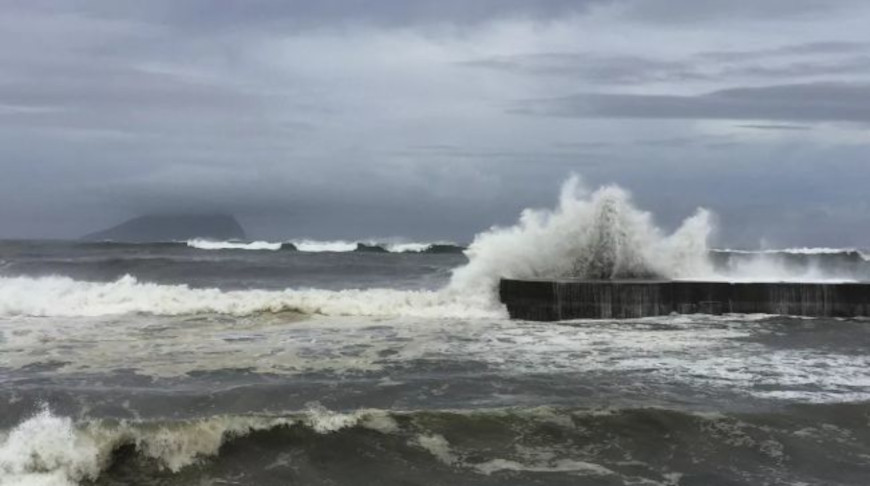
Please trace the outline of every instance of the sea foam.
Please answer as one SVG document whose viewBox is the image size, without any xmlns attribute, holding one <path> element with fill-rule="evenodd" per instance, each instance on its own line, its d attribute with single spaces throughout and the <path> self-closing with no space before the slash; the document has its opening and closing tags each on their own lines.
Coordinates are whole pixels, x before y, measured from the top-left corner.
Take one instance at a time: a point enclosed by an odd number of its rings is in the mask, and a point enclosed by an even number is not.
<svg viewBox="0 0 870 486">
<path fill-rule="evenodd" d="M 425 242 L 412 242 L 391 238 L 362 240 L 358 241 L 298 239 L 282 242 L 256 241 L 250 242 L 228 241 L 218 241 L 198 238 L 186 241 L 186 245 L 191 248 L 203 250 L 252 250 L 279 251 L 289 246 L 301 252 L 312 253 L 344 253 L 357 251 L 360 244 L 381 249 L 390 253 L 418 253 L 425 252 L 433 247 L 444 246 L 459 248 L 455 243 L 447 241 Z"/>
<path fill-rule="evenodd" d="M 335 291 L 315 289 L 259 290 L 244 290 L 224 291 L 212 288 L 192 288 L 186 285 L 165 285 L 138 281 L 135 277 L 127 275 L 113 282 L 87 282 L 59 276 L 43 277 L 0 277 L 0 316 L 33 316 L 56 317 L 99 316 L 135 313 L 174 315 L 209 313 L 236 315 L 249 315 L 261 312 L 277 312 L 292 311 L 308 314 L 339 315 L 478 318 L 503 316 L 503 310 L 480 293 L 465 294 L 444 289 L 440 291 L 381 289 L 355 289 Z"/>
<path fill-rule="evenodd" d="M 525 209 L 514 226 L 496 227 L 477 235 L 467 250 L 468 264 L 454 270 L 450 287 L 456 290 L 490 289 L 493 299 L 499 278 L 575 278 L 582 279 L 661 278 L 681 280 L 735 281 L 850 282 L 867 272 L 859 266 L 867 260 L 857 250 L 824 248 L 794 248 L 772 251 L 744 252 L 710 249 L 709 241 L 714 231 L 712 212 L 700 207 L 670 234 L 656 225 L 651 214 L 636 208 L 628 192 L 616 186 L 604 186 L 592 192 L 584 187 L 575 175 L 564 183 L 557 206 L 553 209 Z M 710 252 L 743 253 L 725 266 L 715 264 Z M 858 254 L 860 261 L 844 266 L 837 258 Z M 779 258 L 783 254 L 810 257 L 802 262 Z"/>
<path fill-rule="evenodd" d="M 274 251 L 282 249 L 282 243 L 275 243 L 263 241 L 255 241 L 250 243 L 226 241 L 217 241 L 202 239 L 194 239 L 187 241 L 187 246 L 193 248 L 207 250 L 269 250 Z"/>
<path fill-rule="evenodd" d="M 493 229 L 478 235 L 468 249 L 469 263 L 454 272 L 451 284 L 454 288 L 494 288 L 499 278 L 589 278 L 600 279 L 646 277 L 654 276 L 672 278 L 708 276 L 714 274 L 708 255 L 707 240 L 712 230 L 709 211 L 700 209 L 670 235 L 654 225 L 651 214 L 634 208 L 629 193 L 616 186 L 607 186 L 591 192 L 581 186 L 579 178 L 574 176 L 563 185 L 557 208 L 550 210 L 524 210 L 515 226 Z"/>
<path fill-rule="evenodd" d="M 112 452 L 125 445 L 133 446 L 138 454 L 154 460 L 163 468 L 177 472 L 219 452 L 220 448 L 227 440 L 245 436 L 252 432 L 296 425 L 304 426 L 320 434 L 327 434 L 346 428 L 358 426 L 384 433 L 393 433 L 398 427 L 386 411 L 362 410 L 349 413 L 332 412 L 317 404 L 311 404 L 307 410 L 293 415 L 276 417 L 262 416 L 217 416 L 177 423 L 119 422 L 88 421 L 76 424 L 71 418 L 55 415 L 46 407 L 5 433 L 0 433 L 0 484 L 28 486 L 73 486 L 83 482 L 96 480 L 110 464 Z"/>
<path fill-rule="evenodd" d="M 840 275 L 814 262 L 802 265 L 776 258 L 774 253 L 762 252 L 728 262 L 727 267 L 714 267 L 708 241 L 713 230 L 710 211 L 699 209 L 670 234 L 655 225 L 652 215 L 635 207 L 628 192 L 616 186 L 606 186 L 594 191 L 585 190 L 576 176 L 565 182 L 555 209 L 524 210 L 515 226 L 491 229 L 476 236 L 466 253 L 469 263 L 454 270 L 449 284 L 441 290 L 425 291 L 378 289 L 332 291 L 315 289 L 257 290 L 232 291 L 142 282 L 129 275 L 112 282 L 83 282 L 64 277 L 0 277 L 0 316 L 20 315 L 39 316 L 96 316 L 139 312 L 168 315 L 214 313 L 245 315 L 260 312 L 296 311 L 307 314 L 478 318 L 498 318 L 506 315 L 496 295 L 499 278 L 583 278 L 588 279 L 655 278 L 731 281 L 817 281 L 834 282 L 854 280 L 856 274 Z M 357 249 L 356 242 L 298 240 L 289 242 L 302 252 L 345 252 Z M 205 249 L 280 249 L 282 243 L 257 242 L 241 243 L 192 240 L 187 245 Z M 432 244 L 394 243 L 381 247 L 394 252 L 420 251 Z M 785 253 L 814 256 L 839 253 L 833 250 L 800 248 Z"/>
</svg>

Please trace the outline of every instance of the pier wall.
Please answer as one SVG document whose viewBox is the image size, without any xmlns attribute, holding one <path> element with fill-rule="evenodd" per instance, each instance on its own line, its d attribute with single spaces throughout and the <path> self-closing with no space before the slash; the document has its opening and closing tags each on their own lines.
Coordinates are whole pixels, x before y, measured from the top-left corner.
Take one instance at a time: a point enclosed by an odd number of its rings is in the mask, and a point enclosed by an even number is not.
<svg viewBox="0 0 870 486">
<path fill-rule="evenodd" d="M 524 280 L 502 279 L 500 283 L 500 297 L 512 318 L 529 320 L 548 321 L 585 318 L 612 319 L 633 318 L 681 313 L 687 314 L 760 313 L 820 317 L 843 317 L 870 316 L 870 283 L 742 283 L 687 281 L 644 281 Z"/>
</svg>

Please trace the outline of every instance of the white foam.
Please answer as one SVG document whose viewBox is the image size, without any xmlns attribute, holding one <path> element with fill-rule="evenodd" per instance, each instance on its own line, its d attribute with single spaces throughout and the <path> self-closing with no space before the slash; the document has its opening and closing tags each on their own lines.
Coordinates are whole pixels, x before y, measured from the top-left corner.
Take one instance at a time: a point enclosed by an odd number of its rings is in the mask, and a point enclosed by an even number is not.
<svg viewBox="0 0 870 486">
<path fill-rule="evenodd" d="M 701 208 L 670 236 L 654 225 L 650 214 L 636 209 L 632 204 L 628 193 L 616 186 L 608 186 L 591 193 L 581 187 L 579 180 L 575 175 L 564 184 L 557 207 L 553 210 L 524 210 L 515 226 L 504 228 L 494 228 L 475 237 L 467 252 L 469 264 L 455 271 L 451 285 L 460 288 L 494 288 L 499 277 L 518 278 L 552 278 L 563 277 L 596 278 L 628 277 L 655 274 L 666 277 L 698 277 L 712 274 L 712 267 L 708 259 L 707 238 L 711 231 L 708 212 Z"/>
<path fill-rule="evenodd" d="M 355 426 L 360 426 L 386 434 L 398 431 L 399 427 L 395 420 L 384 410 L 363 409 L 348 413 L 333 412 L 317 402 L 309 404 L 300 422 L 309 427 L 317 433 L 324 434 Z"/>
<path fill-rule="evenodd" d="M 350 252 L 355 250 L 357 246 L 357 242 L 352 242 L 340 240 L 330 241 L 305 240 L 290 240 L 289 243 L 292 243 L 299 251 L 308 252 Z"/>
<path fill-rule="evenodd" d="M 108 466 L 112 451 L 124 445 L 133 445 L 138 453 L 155 460 L 161 467 L 177 472 L 207 457 L 217 455 L 222 444 L 229 439 L 244 436 L 252 432 L 300 424 L 306 425 L 317 433 L 326 434 L 348 427 L 361 426 L 383 433 L 394 433 L 399 427 L 386 411 L 362 410 L 346 414 L 331 412 L 316 404 L 299 416 L 285 417 L 251 416 L 217 416 L 193 421 L 163 424 L 121 422 L 117 423 L 87 422 L 76 425 L 70 418 L 53 415 L 46 407 L 5 434 L 0 432 L 0 485 L 45 486 L 74 486 L 82 482 L 96 480 L 102 471 Z"/>
<path fill-rule="evenodd" d="M 264 241 L 257 241 L 246 243 L 242 242 L 224 241 L 217 241 L 201 239 L 195 239 L 187 241 L 187 246 L 193 248 L 207 250 L 267 250 L 274 251 L 282 249 L 282 243 L 275 243 Z"/>
<path fill-rule="evenodd" d="M 558 325 L 496 319 L 363 319 L 356 317 L 321 317 L 293 322 L 278 314 L 241 319 L 203 318 L 166 318 L 146 316 L 65 319 L 19 318 L 1 319 L 0 355 L 7 370 L 20 370 L 55 362 L 54 375 L 133 370 L 138 376 L 175 377 L 231 368 L 248 369 L 255 373 L 288 376 L 318 372 L 350 377 L 404 368 L 410 363 L 437 361 L 481 364 L 495 376 L 597 376 L 602 373 L 631 378 L 626 383 L 642 383 L 646 387 L 657 387 L 706 390 L 713 399 L 721 393 L 819 403 L 870 400 L 870 356 L 824 347 L 814 350 L 801 346 L 779 348 L 753 339 L 779 330 L 779 324 L 756 323 L 764 316 L 670 316 L 618 321 L 588 321 Z M 386 374 L 404 382 L 406 376 Z M 331 419 L 322 423 L 340 423 Z"/>
<path fill-rule="evenodd" d="M 524 464 L 513 460 L 501 459 L 494 459 L 474 466 L 477 470 L 486 475 L 490 475 L 497 472 L 504 471 L 526 472 L 549 473 L 571 473 L 579 475 L 606 476 L 616 476 L 615 472 L 603 466 L 596 464 L 579 460 L 563 459 L 541 464 Z"/>
<path fill-rule="evenodd" d="M 6 434 L 0 437 L 0 485 L 15 484 L 24 486 L 49 485 L 63 486 L 77 484 L 78 481 L 96 479 L 103 467 L 109 451 L 104 450 L 90 437 L 80 434 L 74 427 L 71 419 L 52 415 L 48 410 L 44 409 L 33 417 L 23 422 Z"/>
<path fill-rule="evenodd" d="M 440 434 L 430 434 L 432 435 L 421 434 L 416 437 L 413 443 L 431 454 L 442 463 L 451 466 L 461 464 L 462 461 L 451 451 L 449 442 Z"/>
<path fill-rule="evenodd" d="M 427 243 L 409 242 L 407 243 L 398 243 L 386 244 L 385 247 L 389 252 L 398 253 L 412 253 L 416 252 L 418 253 L 426 250 L 435 243 Z M 438 244 L 453 244 L 451 243 L 437 243 Z"/>
<path fill-rule="evenodd" d="M 809 255 L 823 255 L 853 253 L 859 253 L 863 259 L 864 255 L 860 250 L 853 248 L 842 248 L 820 247 L 791 247 L 793 248 L 771 249 L 750 250 L 736 249 L 731 249 L 725 248 L 712 250 L 719 252 L 750 254 L 782 254 Z"/>
<path fill-rule="evenodd" d="M 701 208 L 670 235 L 655 226 L 650 214 L 635 208 L 628 193 L 612 185 L 590 192 L 582 188 L 576 176 L 564 183 L 557 207 L 552 210 L 525 210 L 516 225 L 506 228 L 494 228 L 478 235 L 467 251 L 469 264 L 454 270 L 450 285 L 439 291 L 411 291 L 379 289 L 333 291 L 310 289 L 223 291 L 215 289 L 194 289 L 184 285 L 162 285 L 140 282 L 130 275 L 109 283 L 82 282 L 63 277 L 0 277 L 0 316 L 97 316 L 134 313 L 173 315 L 203 313 L 246 315 L 258 312 L 298 311 L 305 314 L 477 318 L 505 317 L 505 312 L 496 296 L 498 278 L 617 278 L 655 275 L 674 279 L 736 281 L 789 281 L 836 282 L 851 281 L 851 277 L 834 275 L 817 268 L 791 268 L 780 260 L 762 257 L 738 261 L 724 271 L 714 271 L 706 242 L 712 230 L 709 213 Z M 247 243 L 190 240 L 187 245 L 208 249 L 278 250 L 282 244 L 262 241 Z M 357 242 L 335 241 L 293 240 L 296 249 L 309 252 L 346 252 L 356 250 Z M 383 246 L 390 251 L 420 251 L 432 244 L 395 241 Z M 811 249 L 792 249 L 807 252 Z"/>
<path fill-rule="evenodd" d="M 580 475 L 609 476 L 617 474 L 604 466 L 583 461 L 569 459 L 539 460 L 522 463 L 516 460 L 499 458 L 480 463 L 470 463 L 452 451 L 451 445 L 444 436 L 437 434 L 419 434 L 411 443 L 425 450 L 442 463 L 449 466 L 471 469 L 488 476 L 501 471 L 548 473 L 566 473 Z"/>
<path fill-rule="evenodd" d="M 796 264 L 777 256 L 782 254 L 805 255 L 833 255 L 841 252 L 827 249 L 803 249 L 803 252 L 789 250 L 749 251 L 715 250 L 741 254 L 740 258 L 729 258 L 727 266 L 707 278 L 714 280 L 724 280 L 736 282 L 796 282 L 839 283 L 856 281 L 855 275 L 841 266 L 832 268 L 824 266 L 822 261 L 811 261 L 806 264 Z"/>
<path fill-rule="evenodd" d="M 749 252 L 753 257 L 731 263 L 729 268 L 715 269 L 711 260 L 708 239 L 713 231 L 709 212 L 700 208 L 670 235 L 654 225 L 651 215 L 634 207 L 629 194 L 617 186 L 605 186 L 593 192 L 583 188 L 575 175 L 564 184 L 556 208 L 551 210 L 524 210 L 515 225 L 507 228 L 493 228 L 476 236 L 466 253 L 471 261 L 465 266 L 454 270 L 451 287 L 458 289 L 494 289 L 499 278 L 626 278 L 650 276 L 688 280 L 790 282 L 847 282 L 856 280 L 852 274 L 838 274 L 833 270 L 815 265 L 796 265 L 772 257 L 774 253 L 808 254 L 832 254 L 856 250 L 828 248 L 794 248 Z"/>
<path fill-rule="evenodd" d="M 215 313 L 235 315 L 248 315 L 260 312 L 296 311 L 306 314 L 375 316 L 404 316 L 473 318 L 504 317 L 504 310 L 480 294 L 466 294 L 445 290 L 441 291 L 377 289 L 331 291 L 315 289 L 289 289 L 281 291 L 253 290 L 223 291 L 211 288 L 191 288 L 186 285 L 164 285 L 140 282 L 134 277 L 127 275 L 114 282 L 85 282 L 63 277 L 0 277 L 0 316 L 33 316 L 56 317 L 99 316 L 139 313 L 163 315 L 178 315 L 204 313 Z"/>
<path fill-rule="evenodd" d="M 434 245 L 455 245 L 455 243 L 446 241 L 428 242 L 413 242 L 405 241 L 394 238 L 371 239 L 352 241 L 341 240 L 325 241 L 306 239 L 287 241 L 296 246 L 297 250 L 304 252 L 318 253 L 323 252 L 350 252 L 354 251 L 359 243 L 371 246 L 378 246 L 391 253 L 407 253 L 422 252 Z"/>
</svg>

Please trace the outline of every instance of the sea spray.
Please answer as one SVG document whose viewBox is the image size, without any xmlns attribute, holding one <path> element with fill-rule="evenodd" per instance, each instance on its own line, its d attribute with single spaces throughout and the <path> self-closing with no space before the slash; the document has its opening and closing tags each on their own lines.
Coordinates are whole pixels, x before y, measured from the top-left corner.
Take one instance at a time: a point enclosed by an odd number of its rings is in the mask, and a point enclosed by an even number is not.
<svg viewBox="0 0 870 486">
<path fill-rule="evenodd" d="M 52 415 L 48 408 L 43 409 L 7 433 L 0 435 L 0 484 L 43 485 L 73 485 L 84 479 L 96 479 L 103 467 L 112 448 L 102 448 L 90 437 L 79 433 L 75 428 L 70 418 Z"/>
<path fill-rule="evenodd" d="M 731 281 L 791 281 L 814 282 L 837 282 L 867 280 L 870 275 L 867 261 L 860 252 L 853 249 L 838 250 L 823 248 L 816 249 L 808 248 L 794 249 L 750 251 L 742 250 L 712 250 L 711 257 L 715 263 L 717 274 Z"/>
<path fill-rule="evenodd" d="M 176 283 L 154 283 L 134 275 L 112 276 L 113 281 L 93 282 L 62 276 L 0 276 L 0 316 L 86 317 L 139 313 L 162 315 L 184 315 L 206 313 L 249 315 L 258 313 L 294 311 L 304 314 L 453 318 L 470 319 L 506 317 L 506 312 L 496 296 L 499 278 L 584 278 L 589 279 L 658 278 L 730 281 L 846 281 L 867 276 L 866 261 L 858 251 L 839 252 L 829 249 L 798 249 L 759 253 L 710 251 L 707 246 L 712 226 L 710 212 L 700 208 L 670 234 L 656 226 L 650 213 L 636 209 L 628 192 L 614 185 L 588 191 L 576 176 L 565 182 L 555 209 L 524 210 L 515 226 L 494 228 L 477 235 L 467 251 L 468 263 L 453 270 L 449 284 L 438 290 L 375 288 L 332 290 L 295 286 L 281 290 L 200 288 Z M 292 243 L 301 252 L 329 253 L 354 251 L 357 243 L 296 240 Z M 191 241 L 186 244 L 199 249 L 243 249 L 278 250 L 284 243 L 255 242 L 249 243 Z M 396 242 L 382 247 L 392 253 L 424 251 L 438 244 Z M 226 266 L 225 260 L 215 260 L 215 265 Z"/>
<path fill-rule="evenodd" d="M 523 210 L 517 225 L 505 228 L 493 228 L 477 236 L 467 251 L 469 263 L 453 272 L 451 289 L 494 289 L 499 278 L 578 278 L 601 279 L 652 277 L 674 278 L 707 276 L 714 273 L 708 257 L 707 240 L 711 232 L 709 213 L 701 208 L 669 236 L 653 223 L 651 215 L 634 207 L 629 194 L 617 186 L 606 186 L 592 192 L 583 188 L 578 177 L 573 176 L 563 185 L 557 207 L 552 210 Z"/>
</svg>

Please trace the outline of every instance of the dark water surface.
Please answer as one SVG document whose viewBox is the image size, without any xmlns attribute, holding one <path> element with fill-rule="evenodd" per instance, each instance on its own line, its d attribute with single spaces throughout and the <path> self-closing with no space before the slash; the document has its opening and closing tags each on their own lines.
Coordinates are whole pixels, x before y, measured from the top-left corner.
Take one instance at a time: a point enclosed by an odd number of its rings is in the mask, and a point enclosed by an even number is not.
<svg viewBox="0 0 870 486">
<path fill-rule="evenodd" d="M 333 485 L 397 484 L 410 485 L 867 485 L 870 476 L 870 322 L 762 316 L 672 316 L 639 320 L 536 323 L 509 320 L 488 295 L 459 295 L 446 289 L 452 268 L 466 263 L 463 255 L 200 250 L 177 244 L 135 245 L 0 242 L 0 484 Z"/>
</svg>

